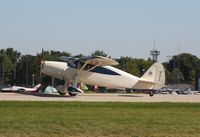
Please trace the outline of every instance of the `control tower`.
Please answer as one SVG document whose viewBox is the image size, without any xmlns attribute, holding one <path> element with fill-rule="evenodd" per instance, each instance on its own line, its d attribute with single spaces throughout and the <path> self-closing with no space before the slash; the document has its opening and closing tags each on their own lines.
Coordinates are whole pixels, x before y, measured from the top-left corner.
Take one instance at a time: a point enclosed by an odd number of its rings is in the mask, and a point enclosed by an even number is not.
<svg viewBox="0 0 200 137">
<path fill-rule="evenodd" d="M 158 57 L 159 54 L 160 56 L 160 50 L 159 52 L 156 48 L 155 50 L 155 37 L 154 40 L 154 47 L 152 51 L 150 51 L 150 55 L 152 56 L 152 60 L 155 61 L 157 61 Z"/>
<path fill-rule="evenodd" d="M 151 52 L 150 50 L 150 55 L 152 56 L 152 60 L 157 61 L 158 55 L 160 55 L 160 51 L 159 51 L 155 49 L 154 48 Z"/>
</svg>

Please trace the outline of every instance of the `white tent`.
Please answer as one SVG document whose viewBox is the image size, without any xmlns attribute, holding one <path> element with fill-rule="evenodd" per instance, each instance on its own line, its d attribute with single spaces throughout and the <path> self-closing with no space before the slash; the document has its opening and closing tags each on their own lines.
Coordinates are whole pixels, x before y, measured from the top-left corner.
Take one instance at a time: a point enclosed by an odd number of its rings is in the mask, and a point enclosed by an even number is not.
<svg viewBox="0 0 200 137">
<path fill-rule="evenodd" d="M 44 91 L 43 93 L 46 94 L 51 94 L 58 93 L 58 92 L 54 87 L 50 86 L 48 86 Z"/>
</svg>

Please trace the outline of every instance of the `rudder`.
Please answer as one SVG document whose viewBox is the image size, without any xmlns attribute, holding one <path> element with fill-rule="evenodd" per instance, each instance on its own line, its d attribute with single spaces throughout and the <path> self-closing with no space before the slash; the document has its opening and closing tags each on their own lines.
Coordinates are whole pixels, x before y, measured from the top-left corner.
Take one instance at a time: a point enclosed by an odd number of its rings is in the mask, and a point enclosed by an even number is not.
<svg viewBox="0 0 200 137">
<path fill-rule="evenodd" d="M 153 86 L 153 88 L 151 88 L 156 90 L 159 89 L 163 87 L 165 83 L 165 70 L 163 66 L 160 62 L 157 62 L 153 64 L 145 73 L 145 74 L 140 78 L 145 79 L 154 83 Z"/>
</svg>

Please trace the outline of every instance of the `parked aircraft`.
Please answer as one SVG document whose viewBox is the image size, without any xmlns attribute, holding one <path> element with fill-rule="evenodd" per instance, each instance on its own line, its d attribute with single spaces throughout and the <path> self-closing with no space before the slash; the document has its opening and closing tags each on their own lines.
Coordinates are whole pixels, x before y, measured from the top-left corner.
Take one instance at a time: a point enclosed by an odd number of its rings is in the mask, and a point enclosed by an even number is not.
<svg viewBox="0 0 200 137">
<path fill-rule="evenodd" d="M 55 61 L 47 61 L 41 60 L 41 73 L 60 79 L 65 80 L 66 84 L 62 85 L 57 88 L 58 92 L 63 95 L 67 93 L 67 91 L 70 96 L 74 96 L 79 93 L 84 93 L 81 89 L 77 87 L 77 84 L 82 82 L 82 83 L 90 85 L 95 85 L 103 87 L 119 89 L 140 89 L 157 90 L 163 87 L 165 82 L 165 72 L 164 68 L 161 63 L 157 62 L 153 64 L 141 78 L 135 76 L 123 71 L 116 68 L 112 67 L 114 65 L 118 65 L 118 62 L 109 58 L 104 57 L 100 56 L 90 57 L 83 57 L 79 58 L 71 57 L 65 57 L 63 56 L 59 59 L 63 62 Z M 68 85 L 67 81 L 72 80 L 72 85 Z M 153 92 L 150 92 L 150 95 L 153 95 Z"/>
<path fill-rule="evenodd" d="M 38 90 L 41 86 L 41 84 L 36 85 L 35 87 L 31 88 L 22 87 L 18 86 L 13 86 L 6 88 L 2 88 L 2 90 L 0 91 L 7 92 L 18 92 L 22 91 L 29 92 L 37 92 Z"/>
</svg>

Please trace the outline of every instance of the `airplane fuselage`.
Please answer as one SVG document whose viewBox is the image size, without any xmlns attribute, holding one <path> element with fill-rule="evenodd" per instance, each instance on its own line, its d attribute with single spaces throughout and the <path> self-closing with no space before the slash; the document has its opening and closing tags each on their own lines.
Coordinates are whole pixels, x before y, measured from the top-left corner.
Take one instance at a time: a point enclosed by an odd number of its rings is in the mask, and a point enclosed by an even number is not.
<svg viewBox="0 0 200 137">
<path fill-rule="evenodd" d="M 106 66 L 96 67 L 93 69 L 91 68 L 80 70 L 76 68 L 70 66 L 65 62 L 49 61 L 45 61 L 42 68 L 42 72 L 47 75 L 60 79 L 66 80 L 71 80 L 77 75 L 79 75 L 79 77 L 78 81 L 90 85 L 94 85 L 111 88 L 134 88 L 134 85 L 138 82 L 140 78 L 137 77 L 118 69 L 111 66 Z"/>
</svg>

